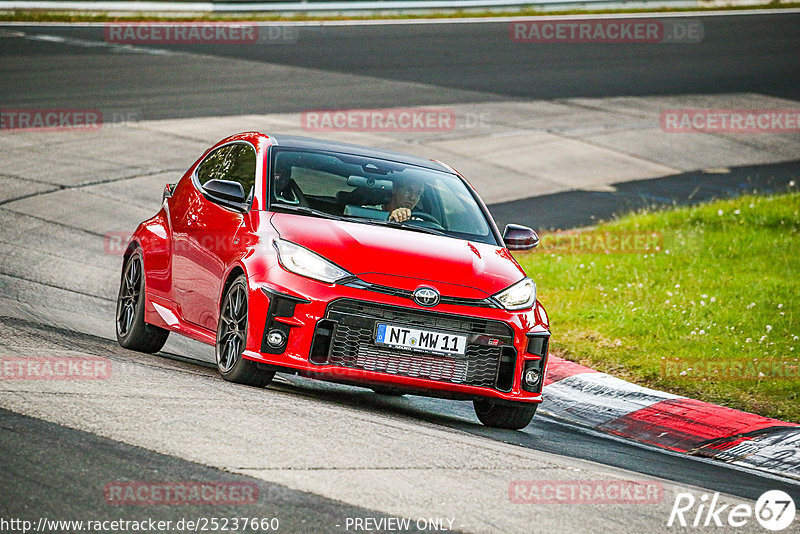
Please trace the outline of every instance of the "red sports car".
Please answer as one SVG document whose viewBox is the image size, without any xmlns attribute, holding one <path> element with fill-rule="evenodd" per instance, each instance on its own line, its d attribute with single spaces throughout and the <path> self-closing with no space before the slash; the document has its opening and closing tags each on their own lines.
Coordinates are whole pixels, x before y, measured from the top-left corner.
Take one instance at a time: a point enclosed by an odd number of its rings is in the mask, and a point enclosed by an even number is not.
<svg viewBox="0 0 800 534">
<path fill-rule="evenodd" d="M 380 394 L 411 394 L 473 401 L 478 419 L 488 426 L 520 430 L 530 422 L 541 399 L 550 336 L 548 316 L 536 297 L 536 286 L 508 251 L 532 249 L 539 238 L 530 228 L 509 224 L 501 236 L 484 203 L 465 179 L 444 163 L 376 149 L 298 137 L 247 132 L 223 139 L 199 158 L 177 183 L 165 186 L 161 211 L 138 226 L 124 254 L 116 317 L 117 338 L 124 348 L 157 353 L 173 331 L 215 346 L 218 369 L 224 379 L 254 386 L 267 386 L 277 371 L 371 388 Z"/>
</svg>

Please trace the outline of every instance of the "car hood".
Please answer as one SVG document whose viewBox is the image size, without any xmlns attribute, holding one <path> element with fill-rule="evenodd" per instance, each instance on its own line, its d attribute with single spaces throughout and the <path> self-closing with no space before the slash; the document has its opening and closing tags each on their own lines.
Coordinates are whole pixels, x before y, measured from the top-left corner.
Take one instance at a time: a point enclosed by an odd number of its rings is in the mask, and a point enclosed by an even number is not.
<svg viewBox="0 0 800 534">
<path fill-rule="evenodd" d="M 526 274 L 505 248 L 470 241 L 375 225 L 317 218 L 292 214 L 275 213 L 270 221 L 281 237 L 312 250 L 367 282 L 411 290 L 426 282 L 434 286 L 444 295 L 467 298 L 484 298 L 500 291 L 523 278 Z"/>
</svg>

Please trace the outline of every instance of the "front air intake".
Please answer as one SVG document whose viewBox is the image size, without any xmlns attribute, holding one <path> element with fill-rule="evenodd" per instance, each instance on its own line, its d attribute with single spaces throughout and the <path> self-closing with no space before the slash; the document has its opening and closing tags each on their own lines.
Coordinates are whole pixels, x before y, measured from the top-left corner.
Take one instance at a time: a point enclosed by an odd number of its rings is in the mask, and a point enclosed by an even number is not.
<svg viewBox="0 0 800 534">
<path fill-rule="evenodd" d="M 327 363 L 336 322 L 328 319 L 323 319 L 318 322 L 315 331 L 309 357 L 310 362 L 317 364 L 323 364 Z"/>
</svg>

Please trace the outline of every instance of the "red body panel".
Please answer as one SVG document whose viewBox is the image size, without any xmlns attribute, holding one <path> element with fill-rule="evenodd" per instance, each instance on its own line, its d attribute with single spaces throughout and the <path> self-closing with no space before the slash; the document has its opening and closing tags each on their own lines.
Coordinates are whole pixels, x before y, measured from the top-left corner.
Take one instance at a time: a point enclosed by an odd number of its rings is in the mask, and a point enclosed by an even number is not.
<svg viewBox="0 0 800 534">
<path fill-rule="evenodd" d="M 246 274 L 250 291 L 247 344 L 245 358 L 330 379 L 369 384 L 402 385 L 424 391 L 450 393 L 526 402 L 541 402 L 541 394 L 524 391 L 519 383 L 525 361 L 542 359 L 526 352 L 528 341 L 526 334 L 533 332 L 549 334 L 549 324 L 538 300 L 532 309 L 512 312 L 506 309 L 442 303 L 435 307 L 436 313 L 501 321 L 513 329 L 517 361 L 511 391 L 312 363 L 308 360 L 315 329 L 331 301 L 346 298 L 393 306 L 410 310 L 429 310 L 406 298 L 339 284 L 327 284 L 289 272 L 279 264 L 273 240 L 278 237 L 302 245 L 371 284 L 412 291 L 422 285 L 436 288 L 442 295 L 464 299 L 486 299 L 524 278 L 524 271 L 505 248 L 453 238 L 353 222 L 320 219 L 307 216 L 265 211 L 267 192 L 266 179 L 271 138 L 256 132 L 226 138 L 210 150 L 235 140 L 250 142 L 257 150 L 256 190 L 250 211 L 243 213 L 228 209 L 206 199 L 193 181 L 194 172 L 202 157 L 186 172 L 156 216 L 140 224 L 130 242 L 128 252 L 138 245 L 143 251 L 146 291 L 145 321 L 207 343 L 214 343 L 221 299 L 230 274 L 238 270 Z M 296 304 L 293 317 L 275 319 L 291 326 L 291 334 L 284 353 L 272 354 L 261 351 L 270 298 L 263 290 L 308 301 Z"/>
<path fill-rule="evenodd" d="M 276 213 L 272 218 L 272 223 L 282 238 L 306 246 L 348 271 L 368 281 L 412 290 L 424 282 L 443 282 L 463 293 L 451 295 L 469 298 L 484 298 L 502 290 L 525 277 L 524 271 L 506 251 L 497 247 L 458 239 L 418 233 L 404 230 L 345 221 L 330 221 L 325 224 L 308 224 L 308 218 L 292 214 Z M 405 277 L 417 279 L 409 284 Z"/>
</svg>

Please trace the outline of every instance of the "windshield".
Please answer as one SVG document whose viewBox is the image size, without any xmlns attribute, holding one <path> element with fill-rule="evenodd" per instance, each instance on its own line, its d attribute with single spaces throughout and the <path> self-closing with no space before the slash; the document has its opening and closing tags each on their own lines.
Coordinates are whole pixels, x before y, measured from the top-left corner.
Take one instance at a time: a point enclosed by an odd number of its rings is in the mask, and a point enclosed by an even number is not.
<svg viewBox="0 0 800 534">
<path fill-rule="evenodd" d="M 480 207 L 470 191 L 460 178 L 452 174 L 387 160 L 345 154 L 287 149 L 275 149 L 269 183 L 270 209 L 274 211 L 289 211 L 310 216 L 327 217 L 377 225 L 388 225 L 413 231 L 420 231 L 497 245 L 496 240 Z M 394 212 L 398 209 L 405 211 L 405 216 Z"/>
</svg>

